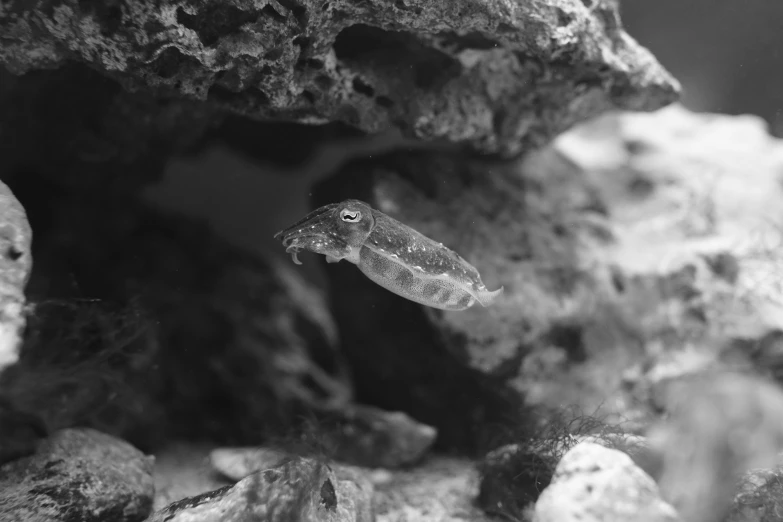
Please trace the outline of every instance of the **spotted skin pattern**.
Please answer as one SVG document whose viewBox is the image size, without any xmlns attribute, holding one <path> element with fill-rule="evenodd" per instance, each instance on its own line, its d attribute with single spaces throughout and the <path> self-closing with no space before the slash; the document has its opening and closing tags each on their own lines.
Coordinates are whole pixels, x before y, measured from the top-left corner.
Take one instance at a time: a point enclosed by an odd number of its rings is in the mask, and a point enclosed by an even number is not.
<svg viewBox="0 0 783 522">
<path fill-rule="evenodd" d="M 276 234 L 275 238 L 280 239 L 295 263 L 300 264 L 296 254 L 303 249 L 325 255 L 330 263 L 344 259 L 356 265 L 370 279 L 387 290 L 415 302 L 435 308 L 453 311 L 464 310 L 478 303 L 487 307 L 502 293 L 503 288 L 490 292 L 484 285 L 477 270 L 454 251 L 358 200 L 352 199 L 320 207 L 290 227 Z"/>
</svg>

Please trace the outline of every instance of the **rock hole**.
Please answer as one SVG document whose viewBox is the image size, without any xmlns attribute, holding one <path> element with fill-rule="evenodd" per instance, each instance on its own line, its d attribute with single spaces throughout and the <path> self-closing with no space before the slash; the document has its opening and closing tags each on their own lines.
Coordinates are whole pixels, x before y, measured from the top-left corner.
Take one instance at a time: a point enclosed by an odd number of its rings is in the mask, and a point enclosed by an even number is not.
<svg viewBox="0 0 783 522">
<path fill-rule="evenodd" d="M 302 96 L 309 104 L 314 104 L 316 100 L 315 96 L 311 91 L 305 90 L 302 92 Z"/>
<path fill-rule="evenodd" d="M 568 232 L 567 228 L 563 225 L 559 223 L 555 223 L 552 227 L 552 230 L 555 235 L 559 237 L 565 237 L 568 233 Z"/>
<path fill-rule="evenodd" d="M 327 479 L 322 485 L 320 492 L 320 496 L 321 498 L 320 503 L 325 506 L 326 510 L 333 511 L 337 508 L 337 503 L 336 492 L 331 480 Z"/>
<path fill-rule="evenodd" d="M 365 55 L 386 49 L 391 50 L 400 49 L 404 44 L 392 34 L 381 29 L 361 24 L 357 24 L 349 27 L 340 32 L 337 37 L 333 46 L 337 58 L 341 60 L 353 60 Z"/>
<path fill-rule="evenodd" d="M 414 84 L 419 88 L 425 90 L 434 88 L 440 75 L 440 72 L 428 64 L 422 63 L 416 65 L 414 68 Z"/>
<path fill-rule="evenodd" d="M 466 49 L 481 50 L 488 50 L 497 48 L 499 45 L 496 41 L 491 39 L 476 31 L 473 31 L 465 34 L 448 34 L 443 36 L 442 43 L 449 48 L 450 52 L 458 53 Z"/>
<path fill-rule="evenodd" d="M 642 198 L 648 197 L 654 192 L 655 188 L 654 182 L 640 173 L 631 178 L 628 183 L 628 190 L 631 195 Z"/>
<path fill-rule="evenodd" d="M 392 74 L 399 74 L 401 82 L 411 79 L 419 89 L 434 89 L 459 76 L 462 70 L 461 64 L 448 54 L 423 45 L 417 38 L 408 33 L 388 31 L 362 24 L 358 24 L 346 28 L 338 35 L 333 46 L 337 58 L 342 62 L 373 62 L 373 67 L 379 68 Z M 409 77 L 409 70 L 412 70 L 412 78 Z"/>
<path fill-rule="evenodd" d="M 121 26 L 122 20 L 121 0 L 104 0 L 101 2 L 95 2 L 87 0 L 79 0 L 78 5 L 83 14 L 92 14 L 100 28 L 100 34 L 107 37 L 114 34 Z"/>
<path fill-rule="evenodd" d="M 217 42 L 222 37 L 234 33 L 247 23 L 254 23 L 258 18 L 261 12 L 245 12 L 232 5 L 216 3 L 207 6 L 193 15 L 189 14 L 181 7 L 176 10 L 176 19 L 179 24 L 196 32 L 203 45 L 210 46 Z"/>
<path fill-rule="evenodd" d="M 120 27 L 122 23 L 122 11 L 120 6 L 115 5 L 108 7 L 106 14 L 106 27 L 100 32 L 105 36 L 109 36 L 115 33 Z"/>
<path fill-rule="evenodd" d="M 504 135 L 505 133 L 503 132 L 504 126 L 507 120 L 507 113 L 504 111 L 496 111 L 492 116 L 492 127 L 495 133 L 499 135 Z"/>
<path fill-rule="evenodd" d="M 23 256 L 23 252 L 17 249 L 13 246 L 9 246 L 7 250 L 6 251 L 6 257 L 12 261 L 16 261 Z"/>
<path fill-rule="evenodd" d="M 587 353 L 583 337 L 583 326 L 576 324 L 564 324 L 563 323 L 553 325 L 545 337 L 549 343 L 566 351 L 570 361 L 581 363 L 587 361 Z"/>
<path fill-rule="evenodd" d="M 328 90 L 334 85 L 335 81 L 330 77 L 326 75 L 322 74 L 317 76 L 314 81 L 317 87 L 323 90 Z"/>
<path fill-rule="evenodd" d="M 558 25 L 561 27 L 565 27 L 571 24 L 574 20 L 574 16 L 561 8 L 556 8 L 557 12 Z"/>
<path fill-rule="evenodd" d="M 307 67 L 318 70 L 323 69 L 324 65 L 324 63 L 322 60 L 314 58 L 309 58 L 311 59 L 307 59 L 305 63 Z"/>
<path fill-rule="evenodd" d="M 298 25 L 301 27 L 305 27 L 307 24 L 307 15 L 305 6 L 301 5 L 297 3 L 292 0 L 278 0 L 280 4 L 285 8 L 288 9 L 297 21 Z"/>
<path fill-rule="evenodd" d="M 183 64 L 193 59 L 184 55 L 176 47 L 168 47 L 162 51 L 154 61 L 150 65 L 150 69 L 161 78 L 168 79 L 174 77 L 181 69 Z"/>
<path fill-rule="evenodd" d="M 368 84 L 363 81 L 358 76 L 353 78 L 352 84 L 354 91 L 355 91 L 368 97 L 373 97 L 375 93 L 374 89 Z"/>
<path fill-rule="evenodd" d="M 244 91 L 236 92 L 230 90 L 220 85 L 215 84 L 210 87 L 207 95 L 209 100 L 223 103 L 246 110 L 258 110 L 266 107 L 270 105 L 270 98 L 266 93 L 256 88 L 250 88 Z"/>
<path fill-rule="evenodd" d="M 352 126 L 359 126 L 361 120 L 360 115 L 358 111 L 355 107 L 349 105 L 345 105 L 338 109 L 337 114 L 339 120 Z"/>
<path fill-rule="evenodd" d="M 611 270 L 610 279 L 613 287 L 617 294 L 621 294 L 625 293 L 626 289 L 626 284 L 624 275 L 618 267 L 613 267 L 609 270 Z"/>
<path fill-rule="evenodd" d="M 293 44 L 299 47 L 303 50 L 307 48 L 309 45 L 311 40 L 309 37 L 303 36 L 300 35 L 295 38 L 294 37 Z"/>
<path fill-rule="evenodd" d="M 647 142 L 637 139 L 629 138 L 624 141 L 623 146 L 626 152 L 631 155 L 637 155 L 646 152 L 651 148 Z"/>
<path fill-rule="evenodd" d="M 267 483 L 272 484 L 276 482 L 280 477 L 280 471 L 273 469 L 271 470 L 267 470 L 262 473 L 264 479 Z"/>
<path fill-rule="evenodd" d="M 721 252 L 717 254 L 705 256 L 705 261 L 713 274 L 731 284 L 735 284 L 738 279 L 740 271 L 740 266 L 739 262 L 735 256 L 726 252 Z"/>
<path fill-rule="evenodd" d="M 285 22 L 287 17 L 279 13 L 270 5 L 272 4 L 268 4 L 262 8 L 261 11 L 262 14 L 278 22 Z"/>
<path fill-rule="evenodd" d="M 300 48 L 299 56 L 296 64 L 295 68 L 299 70 L 306 68 L 309 60 L 308 54 L 311 41 L 310 37 L 302 36 L 301 35 L 294 38 L 293 43 L 296 46 Z"/>
<path fill-rule="evenodd" d="M 610 34 L 618 32 L 621 26 L 618 13 L 611 8 L 603 6 L 595 11 L 594 11 L 603 22 L 606 32 Z"/>
<path fill-rule="evenodd" d="M 497 27 L 497 31 L 500 33 L 513 33 L 517 32 L 517 29 L 511 25 L 504 22 L 501 22 Z"/>
<path fill-rule="evenodd" d="M 385 96 L 378 96 L 375 100 L 376 104 L 381 107 L 387 109 L 391 109 L 394 105 L 394 101 L 391 99 Z"/>
<path fill-rule="evenodd" d="M 282 57 L 284 50 L 282 46 L 268 50 L 263 56 L 265 60 L 275 61 Z"/>
</svg>

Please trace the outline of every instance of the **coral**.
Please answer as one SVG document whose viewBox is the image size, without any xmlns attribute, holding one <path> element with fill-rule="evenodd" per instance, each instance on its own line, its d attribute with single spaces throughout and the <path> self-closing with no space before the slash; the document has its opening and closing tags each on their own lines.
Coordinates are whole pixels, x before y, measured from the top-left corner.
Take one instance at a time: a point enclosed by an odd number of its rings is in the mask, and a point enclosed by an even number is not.
<svg viewBox="0 0 783 522">
<path fill-rule="evenodd" d="M 513 154 L 544 143 L 576 123 L 613 108 L 641 110 L 657 108 L 676 100 L 680 86 L 622 28 L 615 0 L 539 0 L 522 3 L 493 0 L 426 1 L 336 0 L 247 1 L 169 0 L 152 4 L 138 0 L 92 4 L 73 0 L 32 4 L 15 0 L 0 6 L 0 28 L 5 36 L 0 47 L 0 62 L 16 74 L 61 66 L 67 61 L 78 61 L 134 90 L 145 90 L 172 97 L 205 101 L 249 117 L 316 123 L 341 121 L 373 133 L 394 125 L 415 138 L 469 143 L 480 151 Z"/>
</svg>

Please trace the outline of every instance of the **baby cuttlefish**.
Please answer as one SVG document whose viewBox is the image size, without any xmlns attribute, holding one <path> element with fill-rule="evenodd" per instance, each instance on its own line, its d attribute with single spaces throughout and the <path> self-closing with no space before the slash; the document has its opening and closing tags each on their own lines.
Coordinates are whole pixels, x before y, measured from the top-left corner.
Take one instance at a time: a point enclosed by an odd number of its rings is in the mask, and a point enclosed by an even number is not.
<svg viewBox="0 0 783 522">
<path fill-rule="evenodd" d="M 296 256 L 299 251 L 306 250 L 325 255 L 328 263 L 336 263 L 343 259 L 355 264 L 371 280 L 390 291 L 412 301 L 435 308 L 452 311 L 465 310 L 477 302 L 486 308 L 503 292 L 503 288 L 490 292 L 482 282 L 478 270 L 453 251 L 359 200 L 350 199 L 318 208 L 290 227 L 277 233 L 274 238 L 280 239 L 296 265 L 301 263 Z"/>
</svg>

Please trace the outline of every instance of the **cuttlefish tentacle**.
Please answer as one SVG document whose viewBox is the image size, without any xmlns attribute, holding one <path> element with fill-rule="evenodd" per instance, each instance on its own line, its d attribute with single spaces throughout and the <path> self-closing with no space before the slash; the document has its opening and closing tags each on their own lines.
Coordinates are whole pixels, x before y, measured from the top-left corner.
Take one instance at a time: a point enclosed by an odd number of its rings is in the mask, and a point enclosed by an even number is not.
<svg viewBox="0 0 783 522">
<path fill-rule="evenodd" d="M 296 264 L 301 264 L 295 254 L 302 249 L 325 255 L 328 263 L 336 263 L 343 259 L 355 264 L 371 280 L 395 294 L 424 305 L 445 310 L 464 310 L 478 303 L 485 307 L 490 305 L 503 293 L 503 287 L 492 292 L 485 287 L 476 268 L 452 250 L 358 200 L 348 200 L 320 207 L 290 227 L 276 234 L 275 238 L 281 239 Z"/>
</svg>

